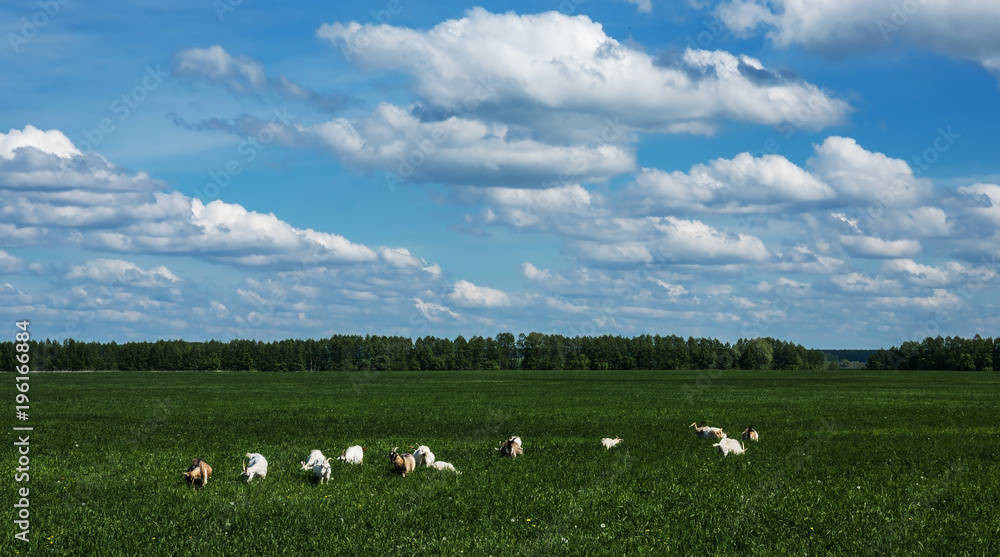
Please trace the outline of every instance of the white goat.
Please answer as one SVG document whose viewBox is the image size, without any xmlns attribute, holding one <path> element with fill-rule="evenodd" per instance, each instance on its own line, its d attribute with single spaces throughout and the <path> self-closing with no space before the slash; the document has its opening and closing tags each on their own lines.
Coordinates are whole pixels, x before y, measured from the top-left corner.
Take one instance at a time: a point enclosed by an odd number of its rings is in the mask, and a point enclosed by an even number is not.
<svg viewBox="0 0 1000 557">
<path fill-rule="evenodd" d="M 745 451 L 745 446 L 738 440 L 726 437 L 723 437 L 719 443 L 713 444 L 723 456 L 727 456 L 729 453 L 738 454 L 743 454 Z"/>
<path fill-rule="evenodd" d="M 436 461 L 427 465 L 434 469 L 444 471 L 448 471 L 452 472 L 456 474 L 461 474 L 461 472 L 457 471 L 452 464 L 442 461 Z"/>
<path fill-rule="evenodd" d="M 759 437 L 758 433 L 752 426 L 744 430 L 741 435 L 743 440 L 749 440 L 758 441 Z"/>
<path fill-rule="evenodd" d="M 344 450 L 337 460 L 343 461 L 354 464 L 362 464 L 364 453 L 367 450 L 357 444 L 356 446 L 351 446 Z"/>
<path fill-rule="evenodd" d="M 726 436 L 722 429 L 714 427 L 703 426 L 707 422 L 703 421 L 699 424 L 693 422 L 690 427 L 695 427 L 695 432 L 699 438 L 712 440 L 717 439 L 721 439 Z"/>
<path fill-rule="evenodd" d="M 429 466 L 435 462 L 435 456 L 428 447 L 424 445 L 420 445 L 412 454 L 416 466 Z"/>
<path fill-rule="evenodd" d="M 622 439 L 617 437 L 613 439 L 611 438 L 604 438 L 601 440 L 602 446 L 606 449 L 610 449 L 620 443 Z"/>
<path fill-rule="evenodd" d="M 250 482 L 255 476 L 259 476 L 261 478 L 266 478 L 268 467 L 268 463 L 265 457 L 258 453 L 247 453 L 246 455 L 249 460 L 249 468 L 246 462 L 243 463 L 243 475 L 246 476 L 246 482 Z"/>
<path fill-rule="evenodd" d="M 313 450 L 310 454 L 307 460 L 301 463 L 302 469 L 307 471 L 313 469 L 313 466 L 316 464 L 326 460 L 326 458 L 320 450 Z"/>
<path fill-rule="evenodd" d="M 314 464 L 312 468 L 313 474 L 319 481 L 320 484 L 329 481 L 331 471 L 330 458 L 327 458 Z"/>
</svg>

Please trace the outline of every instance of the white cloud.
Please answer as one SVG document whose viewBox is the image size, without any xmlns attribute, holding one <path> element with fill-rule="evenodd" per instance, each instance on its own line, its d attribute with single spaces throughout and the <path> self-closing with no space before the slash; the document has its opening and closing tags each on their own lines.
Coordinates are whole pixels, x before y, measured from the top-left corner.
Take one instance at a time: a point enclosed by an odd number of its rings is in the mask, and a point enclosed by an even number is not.
<svg viewBox="0 0 1000 557">
<path fill-rule="evenodd" d="M 120 253 L 188 254 L 218 262 L 250 266 L 261 266 L 309 261 L 349 263 L 369 262 L 379 257 L 375 251 L 336 234 L 296 228 L 272 214 L 261 214 L 238 205 L 216 200 L 207 204 L 177 192 L 164 192 L 165 185 L 148 177 L 145 173 L 129 174 L 97 155 L 81 156 L 61 142 L 66 137 L 57 131 L 42 132 L 27 128 L 22 134 L 8 133 L 5 138 L 15 137 L 19 147 L 36 147 L 12 151 L 10 159 L 0 157 L 0 214 L 15 235 L 36 237 Z M 41 149 L 57 150 L 63 154 L 49 154 Z M 86 228 L 87 234 L 80 233 L 79 228 Z"/>
<path fill-rule="evenodd" d="M 770 125 L 788 120 L 797 113 L 809 113 L 800 125 L 815 129 L 840 122 L 848 111 L 848 103 L 831 97 L 812 84 L 789 80 L 768 72 L 757 60 L 724 52 L 688 50 L 667 65 L 606 35 L 601 25 L 584 16 L 568 16 L 555 11 L 532 15 L 494 14 L 477 7 L 460 19 L 445 21 L 426 31 L 386 25 L 351 23 L 323 24 L 316 35 L 339 48 L 351 62 L 368 69 L 399 70 L 413 74 L 418 94 L 441 110 L 472 110 L 479 116 L 520 124 L 540 137 L 569 138 L 580 143 L 603 138 L 607 142 L 624 140 L 614 121 L 625 129 L 672 133 L 711 130 L 717 119 L 735 119 Z"/>
<path fill-rule="evenodd" d="M 511 303 L 509 296 L 504 292 L 500 290 L 483 286 L 478 286 L 466 280 L 460 280 L 454 283 L 452 292 L 446 297 L 458 306 L 476 308 L 474 307 L 491 308 L 509 306 Z"/>
<path fill-rule="evenodd" d="M 688 173 L 670 172 L 644 167 L 638 174 L 626 197 L 634 205 L 645 207 L 659 207 L 666 210 L 679 209 L 702 211 L 743 213 L 758 212 L 776 212 L 793 203 L 814 202 L 832 199 L 836 196 L 836 192 L 811 174 L 779 155 L 766 155 L 756 158 L 747 153 L 742 153 L 731 159 L 716 159 L 707 164 L 695 164 Z"/>
<path fill-rule="evenodd" d="M 119 285 L 144 287 L 159 286 L 169 286 L 182 280 L 165 266 L 159 266 L 148 269 L 143 269 L 131 262 L 118 259 L 95 259 L 71 267 L 65 278 L 69 280 L 75 280 L 86 278 L 94 282 L 107 284 L 112 283 Z"/>
<path fill-rule="evenodd" d="M 419 298 L 414 298 L 414 307 L 428 320 L 432 322 L 441 322 L 441 315 L 447 315 L 453 318 L 460 318 L 459 314 L 442 305 L 431 302 L 426 302 Z"/>
<path fill-rule="evenodd" d="M 543 284 L 547 287 L 556 287 L 567 286 L 571 283 L 567 278 L 559 274 L 554 273 L 547 269 L 539 269 L 530 263 L 526 262 L 522 264 L 522 273 L 525 278 L 538 283 Z"/>
<path fill-rule="evenodd" d="M 650 13 L 653 11 L 652 4 L 652 0 L 623 0 L 626 2 L 635 5 L 638 13 Z"/>
<path fill-rule="evenodd" d="M 394 187 L 406 181 L 441 182 L 450 184 L 491 185 L 519 184 L 519 187 L 540 188 L 546 183 L 564 179 L 599 181 L 632 169 L 635 155 L 620 146 L 609 144 L 579 145 L 566 146 L 546 144 L 532 139 L 509 134 L 507 126 L 454 116 L 441 121 L 422 121 L 409 111 L 389 103 L 380 103 L 369 117 L 357 119 L 338 118 L 327 122 L 299 129 L 316 144 L 342 158 L 345 164 L 366 171 L 382 171 L 388 184 Z"/>
<path fill-rule="evenodd" d="M 855 292 L 876 293 L 897 291 L 899 287 L 899 283 L 894 280 L 875 277 L 871 277 L 866 274 L 857 272 L 831 276 L 831 281 L 845 291 L 850 292 Z"/>
<path fill-rule="evenodd" d="M 977 281 L 987 281 L 996 276 L 997 272 L 985 266 L 977 267 L 967 267 L 956 261 L 949 261 L 939 267 L 917 263 L 911 259 L 896 259 L 883 262 L 882 267 L 886 272 L 896 273 L 904 277 L 914 284 L 925 286 L 944 286 L 957 283 L 962 280 Z"/>
<path fill-rule="evenodd" d="M 877 297 L 872 300 L 873 305 L 891 308 L 914 308 L 926 311 L 941 311 L 948 310 L 953 311 L 964 306 L 965 302 L 957 295 L 945 289 L 933 289 L 932 296 L 891 296 Z"/>
<path fill-rule="evenodd" d="M 840 240 L 853 255 L 865 258 L 894 258 L 909 257 L 920 253 L 922 248 L 920 242 L 911 239 L 895 240 L 886 240 L 876 237 L 864 235 L 841 235 Z"/>
<path fill-rule="evenodd" d="M 807 165 L 818 178 L 836 190 L 838 197 L 849 200 L 878 202 L 887 208 L 912 206 L 927 198 L 932 190 L 931 180 L 916 178 L 912 170 L 905 161 L 888 157 L 884 154 L 866 150 L 851 138 L 831 136 L 815 147 L 816 155 L 807 161 Z"/>
<path fill-rule="evenodd" d="M 978 183 L 970 186 L 962 186 L 957 189 L 958 192 L 978 201 L 978 206 L 972 207 L 968 209 L 970 213 L 996 227 L 1000 227 L 1000 185 L 991 184 Z"/>
<path fill-rule="evenodd" d="M 266 75 L 263 64 L 245 56 L 233 56 L 218 44 L 205 48 L 192 48 L 179 51 L 173 57 L 172 74 L 198 79 L 213 85 L 221 86 L 238 96 L 252 96 L 272 93 L 285 100 L 309 103 L 322 110 L 333 111 L 345 104 L 346 98 L 340 95 L 324 95 L 297 84 L 282 76 L 270 77 Z"/>
<path fill-rule="evenodd" d="M 991 0 L 974 0 L 959 2 L 948 0 L 915 0 L 908 2 L 893 0 L 771 0 L 766 3 L 760 0 L 731 0 L 718 6 L 714 14 L 737 35 L 746 36 L 759 27 L 764 28 L 769 39 L 780 48 L 796 44 L 819 52 L 837 55 L 850 52 L 881 49 L 898 40 L 955 57 L 976 60 L 1000 80 L 1000 42 L 995 23 L 1000 20 L 1000 4 Z"/>
<path fill-rule="evenodd" d="M 0 250 L 0 273 L 15 273 L 21 271 L 24 266 L 24 259 L 12 255 L 3 250 Z"/>
<path fill-rule="evenodd" d="M 418 259 L 411 254 L 407 248 L 382 248 L 380 251 L 380 256 L 391 265 L 398 267 L 419 267 L 427 264 Z"/>
<path fill-rule="evenodd" d="M 678 297 L 690 293 L 683 285 L 676 284 L 672 284 L 662 280 L 653 278 L 653 281 L 667 291 L 668 296 L 673 297 Z"/>
<path fill-rule="evenodd" d="M 11 129 L 7 134 L 0 133 L 0 157 L 7 159 L 13 159 L 15 149 L 23 147 L 32 147 L 46 153 L 52 154 L 62 158 L 66 158 L 82 154 L 60 130 L 53 130 L 43 131 L 29 124 L 25 126 L 24 130 Z"/>
<path fill-rule="evenodd" d="M 673 260 L 704 260 L 727 259 L 747 261 L 763 261 L 769 258 L 770 254 L 760 239 L 740 232 L 734 237 L 716 229 L 700 221 L 680 219 L 673 217 L 655 219 L 655 228 L 665 236 L 656 243 L 658 254 Z"/>
<path fill-rule="evenodd" d="M 536 228 L 559 227 L 570 221 L 578 222 L 585 218 L 594 218 L 607 213 L 597 206 L 602 201 L 580 185 L 574 184 L 537 190 L 514 188 L 491 187 L 479 191 L 469 197 L 478 198 L 491 205 L 482 212 L 482 220 L 487 223 L 508 225 L 517 228 Z"/>
</svg>

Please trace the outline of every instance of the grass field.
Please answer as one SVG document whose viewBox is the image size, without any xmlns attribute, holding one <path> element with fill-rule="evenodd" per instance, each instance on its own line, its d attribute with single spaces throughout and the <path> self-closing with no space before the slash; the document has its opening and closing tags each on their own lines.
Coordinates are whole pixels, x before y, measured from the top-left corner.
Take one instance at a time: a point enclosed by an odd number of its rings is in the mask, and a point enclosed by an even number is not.
<svg viewBox="0 0 1000 557">
<path fill-rule="evenodd" d="M 51 373 L 31 377 L 31 542 L 5 541 L 13 554 L 104 555 L 389 555 L 420 551 L 438 555 L 998 555 L 1000 545 L 1000 373 L 923 372 L 562 372 L 320 373 Z M 453 463 L 461 476 L 423 468 L 403 479 L 391 473 L 386 454 L 392 446 L 429 445 L 439 459 Z M 721 458 L 707 441 L 697 439 L 688 425 L 702 418 L 734 435 L 750 424 L 761 433 L 744 455 Z M 335 465 L 329 484 L 317 485 L 297 465 L 316 447 L 331 457 L 353 443 L 370 448 L 362 466 Z M 270 462 L 268 478 L 245 485 L 238 475 L 246 452 L 261 452 Z M 187 488 L 181 473 L 195 456 L 206 459 L 215 470 L 206 488 Z M 493 449 L 509 433 L 523 437 L 524 457 L 502 461 Z M 619 435 L 625 440 L 610 452 L 600 447 L 600 437 Z M 17 462 L 9 432 L 3 461 Z M 8 501 L 14 502 L 13 482 L 8 482 Z"/>
</svg>

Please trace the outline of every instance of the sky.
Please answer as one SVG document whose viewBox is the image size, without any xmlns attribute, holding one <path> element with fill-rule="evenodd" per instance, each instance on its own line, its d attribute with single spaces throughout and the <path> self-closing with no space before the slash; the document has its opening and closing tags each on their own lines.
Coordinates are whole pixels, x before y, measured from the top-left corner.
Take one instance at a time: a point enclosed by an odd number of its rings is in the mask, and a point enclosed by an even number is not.
<svg viewBox="0 0 1000 557">
<path fill-rule="evenodd" d="M 1000 33 L 1000 4 L 992 0 L 757 0 L 481 2 L 398 0 L 286 3 L 246 0 L 85 3 L 68 0 L 5 1 L 0 10 L 0 306 L 13 338 L 16 320 L 30 320 L 33 339 L 103 341 L 320 338 L 343 334 L 455 337 L 536 331 L 563 335 L 677 335 L 735 340 L 768 336 L 817 348 L 878 348 L 933 336 L 1000 336 Z"/>
</svg>

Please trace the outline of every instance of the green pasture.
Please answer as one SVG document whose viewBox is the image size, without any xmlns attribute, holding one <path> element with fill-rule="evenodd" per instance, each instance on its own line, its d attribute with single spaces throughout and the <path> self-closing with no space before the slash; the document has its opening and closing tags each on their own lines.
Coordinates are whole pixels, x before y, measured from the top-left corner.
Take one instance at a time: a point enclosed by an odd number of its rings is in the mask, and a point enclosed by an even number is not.
<svg viewBox="0 0 1000 557">
<path fill-rule="evenodd" d="M 7 482 L 8 515 L 13 517 L 16 488 L 30 486 L 30 543 L 13 540 L 13 526 L 3 542 L 14 555 L 404 555 L 419 551 L 436 555 L 1000 555 L 1000 372 L 877 372 L 853 371 L 430 372 L 310 373 L 39 373 L 30 377 L 30 482 Z M 460 475 L 423 468 L 403 479 L 393 474 L 386 455 L 393 446 L 429 445 L 438 459 L 454 464 Z M 735 436 L 749 424 L 760 432 L 760 442 L 747 444 L 746 454 L 723 458 L 687 426 L 703 419 Z M 369 448 L 362 466 L 335 464 L 329 484 L 317 485 L 298 465 L 315 448 L 332 457 L 353 443 Z M 195 456 L 209 461 L 215 472 L 205 489 L 187 487 L 181 474 Z M 241 482 L 241 461 L 247 452 L 261 452 L 271 463 L 267 479 Z M 525 455 L 514 460 L 500 459 L 494 449 L 509 433 L 523 437 Z M 2 453 L 12 479 L 17 460 L 12 430 Z M 599 445 L 602 437 L 622 436 L 624 442 L 608 452 Z M 10 398 L 15 394 L 13 374 L 8 374 Z"/>
</svg>

